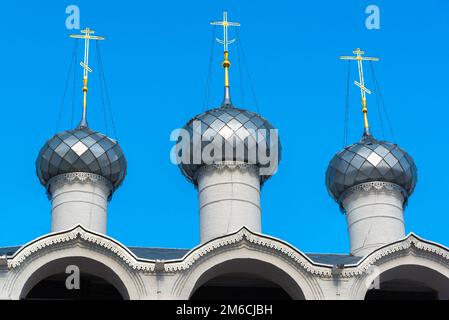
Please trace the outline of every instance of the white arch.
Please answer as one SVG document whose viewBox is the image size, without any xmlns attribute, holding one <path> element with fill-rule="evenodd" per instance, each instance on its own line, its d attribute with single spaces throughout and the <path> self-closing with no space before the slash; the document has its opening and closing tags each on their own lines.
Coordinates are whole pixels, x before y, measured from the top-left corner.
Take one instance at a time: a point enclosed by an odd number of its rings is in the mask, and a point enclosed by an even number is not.
<svg viewBox="0 0 449 320">
<path fill-rule="evenodd" d="M 323 299 L 323 294 L 319 285 L 314 277 L 307 276 L 304 271 L 296 267 L 285 259 L 270 253 L 252 249 L 247 246 L 243 245 L 212 254 L 208 257 L 200 261 L 184 272 L 180 274 L 173 288 L 172 295 L 180 299 L 189 299 L 191 296 L 199 287 L 210 279 L 233 271 L 232 267 L 240 266 L 240 271 L 257 275 L 277 284 L 281 287 L 294 299 Z M 257 264 L 267 266 L 261 270 L 248 269 L 248 261 Z M 233 262 L 233 266 L 225 271 L 220 270 L 220 266 L 226 264 L 231 265 L 230 262 Z M 217 270 L 211 274 L 210 270 Z"/>
<path fill-rule="evenodd" d="M 146 291 L 141 275 L 138 270 L 154 269 L 154 263 L 138 261 L 134 255 L 125 247 L 111 238 L 95 233 L 78 226 L 72 229 L 43 236 L 23 246 L 8 261 L 8 277 L 2 289 L 10 299 L 22 299 L 36 283 L 57 272 L 61 272 L 61 264 L 78 264 L 83 267 L 80 271 L 98 276 L 109 282 L 116 287 L 125 299 L 139 299 L 146 296 Z"/>
<path fill-rule="evenodd" d="M 346 271 L 348 276 L 356 276 L 350 294 L 353 299 L 362 300 L 365 298 L 366 294 L 369 289 L 369 285 L 373 279 L 380 275 L 380 282 L 382 282 L 382 275 L 390 277 L 393 270 L 402 268 L 403 270 L 407 268 L 413 271 L 412 267 L 416 267 L 414 272 L 401 272 L 401 279 L 408 280 L 416 280 L 433 289 L 438 291 L 443 299 L 449 299 L 449 250 L 442 246 L 422 239 L 413 234 L 409 234 L 406 238 L 378 249 L 366 257 L 351 271 Z"/>
<path fill-rule="evenodd" d="M 429 287 L 439 292 L 443 299 L 449 299 L 449 272 L 448 268 L 422 257 L 418 257 L 410 255 L 393 260 L 379 266 L 378 267 L 378 274 L 380 277 L 381 284 L 384 280 L 382 280 L 388 272 L 405 267 L 416 267 L 420 272 L 420 274 L 416 274 L 401 272 L 401 279 L 408 280 L 414 280 L 420 282 Z M 365 276 L 358 280 L 355 284 L 354 299 L 360 300 L 364 300 L 369 288 L 368 285 L 373 277 L 368 274 Z M 440 279 L 444 279 L 443 283 Z M 440 281 L 435 281 L 436 278 Z"/>
<path fill-rule="evenodd" d="M 131 274 L 130 270 L 124 267 L 122 263 L 111 257 L 84 247 L 76 246 L 60 250 L 48 251 L 30 258 L 27 263 L 12 272 L 9 280 L 10 298 L 15 300 L 24 298 L 33 287 L 42 280 L 49 276 L 62 271 L 59 267 L 63 264 L 81 264 L 80 269 L 94 275 L 102 278 L 112 284 L 120 293 L 124 299 L 139 299 L 140 294 L 136 285 L 136 281 Z"/>
</svg>

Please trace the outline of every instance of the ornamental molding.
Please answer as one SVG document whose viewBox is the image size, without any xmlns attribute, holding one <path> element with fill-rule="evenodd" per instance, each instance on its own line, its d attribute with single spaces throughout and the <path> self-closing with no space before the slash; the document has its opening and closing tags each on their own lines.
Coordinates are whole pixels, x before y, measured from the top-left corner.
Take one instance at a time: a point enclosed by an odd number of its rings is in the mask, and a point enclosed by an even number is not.
<svg viewBox="0 0 449 320">
<path fill-rule="evenodd" d="M 96 183 L 101 182 L 111 189 L 113 188 L 111 182 L 102 176 L 97 174 L 86 172 L 72 172 L 68 173 L 60 174 L 50 179 L 47 183 L 47 189 L 52 185 L 80 182 L 82 183 L 89 182 Z"/>
<path fill-rule="evenodd" d="M 361 276 L 370 272 L 373 266 L 382 264 L 384 262 L 393 259 L 398 259 L 404 256 L 412 254 L 422 256 L 430 260 L 435 261 L 449 267 L 449 249 L 439 244 L 422 239 L 417 236 L 412 232 L 408 236 L 394 243 L 385 245 L 371 253 L 354 266 L 346 266 L 341 273 L 342 278 L 347 278 Z"/>
<path fill-rule="evenodd" d="M 104 235 L 95 233 L 80 226 L 73 228 L 73 229 L 47 235 L 25 245 L 15 253 L 12 257 L 8 257 L 8 269 L 15 269 L 22 265 L 28 259 L 34 255 L 39 254 L 43 251 L 71 243 L 85 243 L 89 246 L 94 245 L 101 249 L 113 254 L 133 270 L 145 272 L 161 272 L 174 273 L 187 270 L 207 256 L 242 244 L 246 245 L 253 249 L 262 250 L 269 253 L 274 252 L 280 256 L 299 266 L 304 270 L 312 274 L 322 277 L 331 277 L 331 268 L 328 266 L 317 266 L 307 257 L 289 245 L 280 240 L 254 233 L 249 230 L 245 227 L 234 233 L 208 242 L 199 246 L 191 251 L 179 260 L 154 261 L 150 260 L 139 259 L 122 244 Z M 155 265 L 162 262 L 162 269 L 155 270 Z"/>
<path fill-rule="evenodd" d="M 214 253 L 223 251 L 237 246 L 243 244 L 250 248 L 269 253 L 274 253 L 281 258 L 284 258 L 303 270 L 311 274 L 321 277 L 332 277 L 332 268 L 329 266 L 314 265 L 310 259 L 296 249 L 280 240 L 255 233 L 244 227 L 233 234 L 227 235 L 217 239 L 212 240 L 190 251 L 183 259 L 178 262 L 165 263 L 165 272 L 181 272 L 189 269 L 193 266 Z"/>
<path fill-rule="evenodd" d="M 196 178 L 202 173 L 210 171 L 223 171 L 227 169 L 234 171 L 235 170 L 239 170 L 243 172 L 248 171 L 254 171 L 257 173 L 259 172 L 259 168 L 258 165 L 239 161 L 221 161 L 223 162 L 219 162 L 211 164 L 205 164 L 199 168 L 195 174 Z"/>
<path fill-rule="evenodd" d="M 92 173 L 86 172 L 71 172 L 69 173 L 63 173 L 51 178 L 47 183 L 46 188 L 49 199 L 51 199 L 51 188 L 59 187 L 61 185 L 69 183 L 69 184 L 78 182 L 83 183 L 100 183 L 106 186 L 111 191 L 111 196 L 114 189 L 112 183 L 107 179 L 100 175 Z"/>
<path fill-rule="evenodd" d="M 12 257 L 8 257 L 8 268 L 13 269 L 17 268 L 33 255 L 41 253 L 44 250 L 49 250 L 53 247 L 71 243 L 75 243 L 84 242 L 90 246 L 94 245 L 101 249 L 109 252 L 116 256 L 132 269 L 144 272 L 161 272 L 174 273 L 183 271 L 188 269 L 209 255 L 243 244 L 248 246 L 253 249 L 262 250 L 269 253 L 274 253 L 286 259 L 310 273 L 322 277 L 331 277 L 331 268 L 328 266 L 315 266 L 311 260 L 301 253 L 289 245 L 280 240 L 254 233 L 249 230 L 245 227 L 234 233 L 212 240 L 193 249 L 181 259 L 177 260 L 154 261 L 150 260 L 140 259 L 131 252 L 122 244 L 104 235 L 95 233 L 80 226 L 73 228 L 73 229 L 52 234 L 39 238 L 32 242 L 25 245 L 15 253 Z M 159 269 L 155 270 L 157 264 Z"/>
<path fill-rule="evenodd" d="M 18 268 L 35 255 L 42 255 L 47 250 L 64 247 L 70 244 L 79 245 L 80 243 L 85 244 L 88 249 L 95 245 L 98 251 L 108 253 L 120 260 L 131 269 L 138 272 L 160 272 L 173 273 L 184 272 L 214 254 L 242 246 L 277 256 L 284 259 L 300 269 L 314 276 L 322 278 L 331 278 L 336 276 L 332 273 L 333 265 L 315 263 L 297 249 L 281 240 L 252 232 L 244 227 L 234 233 L 212 240 L 193 249 L 182 258 L 177 260 L 156 261 L 138 258 L 120 242 L 101 234 L 85 229 L 81 226 L 77 226 L 72 229 L 47 235 L 37 239 L 23 246 L 12 256 L 7 258 L 7 266 L 9 270 Z M 398 241 L 384 246 L 374 251 L 357 263 L 352 265 L 344 265 L 339 277 L 344 278 L 358 277 L 370 273 L 372 267 L 393 259 L 399 259 L 406 255 L 418 255 L 449 267 L 449 249 L 439 244 L 422 239 L 412 233 Z"/>
<path fill-rule="evenodd" d="M 404 202 L 407 202 L 408 196 L 409 196 L 406 190 L 402 187 L 394 183 L 381 181 L 373 181 L 371 182 L 367 182 L 356 185 L 344 191 L 341 195 L 338 200 L 339 203 L 342 204 L 345 198 L 355 193 L 363 192 L 378 191 L 393 191 L 400 192 L 404 198 Z"/>
<path fill-rule="evenodd" d="M 120 243 L 108 237 L 88 230 L 79 225 L 72 229 L 63 232 L 55 233 L 39 238 L 32 242 L 25 245 L 20 249 L 10 258 L 8 258 L 8 269 L 15 269 L 22 265 L 27 259 L 43 250 L 48 250 L 53 247 L 71 243 L 76 243 L 83 242 L 91 246 L 95 246 L 102 251 L 105 251 L 115 256 L 133 270 L 146 272 L 150 272 L 154 271 L 154 263 L 147 261 L 139 261 L 133 253 Z"/>
</svg>

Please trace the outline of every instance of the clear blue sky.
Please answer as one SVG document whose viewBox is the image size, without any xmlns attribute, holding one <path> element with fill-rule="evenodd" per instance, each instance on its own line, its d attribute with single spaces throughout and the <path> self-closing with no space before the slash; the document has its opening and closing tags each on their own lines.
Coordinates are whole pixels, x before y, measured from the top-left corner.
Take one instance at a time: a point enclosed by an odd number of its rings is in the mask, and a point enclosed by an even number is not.
<svg viewBox="0 0 449 320">
<path fill-rule="evenodd" d="M 212 27 L 208 21 L 220 19 L 224 9 L 228 10 L 231 19 L 241 22 L 240 34 L 261 114 L 279 128 L 283 146 L 283 158 L 277 175 L 264 186 L 262 194 L 262 221 L 264 233 L 286 240 L 305 252 L 348 252 L 348 241 L 345 218 L 327 193 L 323 178 L 329 160 L 342 146 L 347 65 L 337 57 L 361 46 L 369 55 L 382 57 L 375 67 L 398 143 L 412 155 L 418 165 L 419 181 L 405 214 L 406 228 L 425 238 L 449 245 L 448 223 L 449 207 L 448 132 L 449 4 L 445 0 L 411 1 L 361 1 L 265 1 L 135 1 L 47 1 L 3 1 L 0 5 L 0 22 L 2 37 L 0 90 L 3 134 L 0 163 L 2 169 L 0 246 L 22 244 L 48 232 L 50 228 L 50 204 L 35 174 L 34 162 L 40 148 L 54 133 L 73 46 L 65 25 L 67 4 L 77 4 L 81 11 L 81 25 L 91 27 L 108 39 L 100 44 L 119 140 L 128 160 L 128 175 L 123 185 L 115 194 L 109 208 L 108 233 L 127 245 L 170 247 L 194 247 L 199 241 L 199 225 L 197 193 L 170 161 L 169 152 L 173 144 L 169 139 L 169 133 L 203 110 L 206 78 L 208 73 Z M 91 128 L 105 132 L 95 54 L 93 50 L 93 72 L 89 95 L 89 119 Z M 235 105 L 256 111 L 247 76 L 242 77 L 245 93 L 245 104 L 241 97 L 236 45 L 231 48 L 231 85 Z M 211 88 L 211 107 L 220 104 L 222 93 L 221 49 L 215 45 Z M 349 142 L 358 140 L 363 130 L 356 88 L 351 87 Z M 381 12 L 381 30 L 365 29 L 365 8 L 370 4 L 379 5 Z M 375 98 L 369 97 L 372 132 L 382 139 Z M 59 128 L 70 129 L 71 114 L 70 90 Z M 78 81 L 75 105 L 77 122 L 81 111 L 81 89 Z M 367 71 L 367 87 L 371 86 L 371 76 Z M 78 80 L 82 73 L 78 66 Z"/>
</svg>

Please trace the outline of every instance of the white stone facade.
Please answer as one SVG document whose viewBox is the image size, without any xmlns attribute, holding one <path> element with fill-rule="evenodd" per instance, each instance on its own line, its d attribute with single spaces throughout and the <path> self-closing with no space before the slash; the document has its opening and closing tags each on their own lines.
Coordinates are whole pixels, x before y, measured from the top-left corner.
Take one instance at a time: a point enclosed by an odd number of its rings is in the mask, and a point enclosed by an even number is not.
<svg viewBox="0 0 449 320">
<path fill-rule="evenodd" d="M 248 165 L 242 166 L 230 164 L 224 164 L 219 167 L 217 165 L 205 166 L 200 170 L 198 181 L 198 191 L 200 218 L 200 238 L 202 243 L 210 240 L 230 233 L 239 229 L 244 225 L 256 232 L 261 232 L 260 184 L 260 179 L 257 167 Z"/>
<path fill-rule="evenodd" d="M 77 225 L 82 225 L 91 230 L 106 234 L 107 218 L 107 209 L 110 195 L 112 191 L 112 187 L 108 181 L 101 176 L 89 173 L 81 172 L 73 172 L 75 173 L 62 174 L 55 177 L 49 181 L 49 194 L 51 198 L 52 207 L 51 212 L 52 219 L 51 228 L 52 232 L 68 229 Z"/>
<path fill-rule="evenodd" d="M 339 266 L 315 263 L 300 251 L 283 241 L 242 228 L 237 232 L 203 243 L 189 252 L 181 259 L 162 262 L 140 259 L 121 243 L 104 235 L 78 227 L 69 230 L 48 234 L 25 245 L 12 255 L 0 258 L 0 299 L 23 299 L 35 284 L 68 264 L 77 264 L 85 271 L 103 278 L 114 286 L 125 299 L 189 299 L 200 286 L 212 278 L 231 272 L 237 269 L 241 272 L 250 273 L 269 280 L 279 285 L 293 299 L 319 300 L 324 299 L 364 299 L 371 283 L 378 277 L 381 282 L 397 278 L 413 280 L 437 291 L 439 299 L 449 299 L 449 249 L 440 245 L 424 240 L 412 234 L 397 241 L 380 247 L 353 265 Z"/>
<path fill-rule="evenodd" d="M 342 206 L 346 214 L 351 251 L 354 256 L 363 256 L 383 245 L 404 237 L 405 236 L 404 213 L 404 197 L 401 188 L 395 184 L 383 182 L 371 182 L 357 185 L 346 192 L 342 200 Z"/>
</svg>

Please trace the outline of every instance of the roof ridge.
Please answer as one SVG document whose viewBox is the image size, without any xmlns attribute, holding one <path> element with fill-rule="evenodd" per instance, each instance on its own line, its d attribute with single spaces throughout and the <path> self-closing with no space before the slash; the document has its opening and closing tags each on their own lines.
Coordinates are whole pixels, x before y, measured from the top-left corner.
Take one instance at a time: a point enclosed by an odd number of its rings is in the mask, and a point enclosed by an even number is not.
<svg viewBox="0 0 449 320">
<path fill-rule="evenodd" d="M 128 248 L 135 248 L 152 249 L 156 249 L 173 250 L 191 250 L 193 249 L 185 248 L 176 248 L 160 247 L 153 247 L 137 246 L 125 246 Z"/>
<path fill-rule="evenodd" d="M 309 255 L 307 254 L 312 254 L 327 255 L 336 255 L 345 256 L 358 257 L 356 256 L 351 255 L 353 254 L 347 253 L 323 253 L 315 252 L 317 253 L 311 252 L 307 252 L 303 254 Z"/>
</svg>

